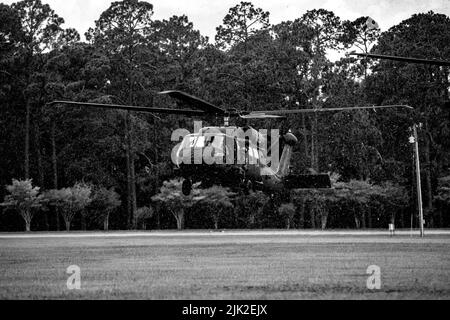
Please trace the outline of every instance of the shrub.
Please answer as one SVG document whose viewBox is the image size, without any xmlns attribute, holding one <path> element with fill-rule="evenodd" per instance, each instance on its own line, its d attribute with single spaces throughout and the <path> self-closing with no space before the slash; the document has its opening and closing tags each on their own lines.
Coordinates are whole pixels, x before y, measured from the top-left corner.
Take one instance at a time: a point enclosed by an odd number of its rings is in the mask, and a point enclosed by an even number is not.
<svg viewBox="0 0 450 320">
<path fill-rule="evenodd" d="M 20 180 L 13 179 L 12 184 L 5 187 L 10 194 L 5 197 L 4 201 L 1 205 L 5 207 L 11 208 L 17 210 L 17 211 L 25 221 L 25 228 L 27 232 L 31 231 L 31 222 L 35 212 L 42 207 L 42 203 L 43 197 L 39 193 L 40 187 L 32 187 L 32 181 L 31 179 L 19 181 Z"/>
<path fill-rule="evenodd" d="M 86 209 L 87 205 L 89 205 L 91 201 L 91 186 L 81 183 L 77 183 L 74 187 L 57 190 L 51 190 L 46 193 L 45 196 L 46 201 L 51 205 L 56 206 L 57 214 L 61 214 L 65 222 L 67 232 L 70 231 L 70 226 L 73 219 L 76 214 L 81 212 Z"/>
<path fill-rule="evenodd" d="M 280 206 L 278 210 L 280 216 L 284 218 L 286 222 L 286 228 L 289 229 L 291 228 L 292 221 L 294 217 L 296 211 L 293 203 L 285 203 Z"/>
<path fill-rule="evenodd" d="M 90 211 L 94 216 L 94 218 L 102 223 L 105 231 L 109 231 L 109 219 L 111 214 L 115 209 L 121 205 L 120 195 L 112 189 L 107 189 L 103 187 L 93 189 L 92 199 L 89 205 Z"/>
</svg>

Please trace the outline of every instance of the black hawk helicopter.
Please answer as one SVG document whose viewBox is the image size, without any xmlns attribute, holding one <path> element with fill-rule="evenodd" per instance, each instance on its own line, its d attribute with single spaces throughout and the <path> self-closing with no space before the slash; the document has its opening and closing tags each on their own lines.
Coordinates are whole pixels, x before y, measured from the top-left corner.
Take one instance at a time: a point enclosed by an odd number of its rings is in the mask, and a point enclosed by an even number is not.
<svg viewBox="0 0 450 320">
<path fill-rule="evenodd" d="M 241 111 L 234 109 L 223 109 L 199 98 L 177 90 L 172 90 L 159 93 L 170 97 L 184 105 L 188 105 L 190 109 L 161 108 L 68 101 L 53 101 L 48 105 L 84 106 L 94 108 L 113 109 L 138 112 L 208 117 L 223 117 L 225 123 L 221 126 L 205 127 L 191 134 L 186 134 L 181 142 L 172 153 L 172 158 L 177 174 L 184 178 L 183 187 L 183 194 L 190 195 L 194 183 L 200 183 L 202 188 L 216 184 L 232 188 L 240 188 L 258 190 L 272 193 L 286 189 L 310 189 L 331 188 L 330 178 L 328 174 L 293 174 L 290 170 L 291 155 L 298 140 L 290 131 L 278 139 L 247 125 L 246 127 L 230 126 L 230 118 L 239 118 L 248 121 L 254 119 L 285 119 L 287 115 L 346 111 L 402 108 L 413 109 L 405 105 L 368 106 L 344 108 L 295 109 L 283 110 L 253 111 Z M 202 157 L 205 153 L 211 156 L 212 161 L 204 161 Z M 284 144 L 281 156 L 278 161 L 280 141 Z M 267 141 L 271 139 L 271 148 L 267 147 Z"/>
</svg>

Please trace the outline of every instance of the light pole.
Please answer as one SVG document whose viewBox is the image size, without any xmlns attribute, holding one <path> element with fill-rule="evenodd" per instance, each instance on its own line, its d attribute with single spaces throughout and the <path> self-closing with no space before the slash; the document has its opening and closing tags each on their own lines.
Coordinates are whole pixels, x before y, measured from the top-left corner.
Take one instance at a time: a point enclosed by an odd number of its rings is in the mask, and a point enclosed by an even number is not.
<svg viewBox="0 0 450 320">
<path fill-rule="evenodd" d="M 415 124 L 413 125 L 412 130 L 413 136 L 410 137 L 410 143 L 414 144 L 415 158 L 416 179 L 417 187 L 417 195 L 419 214 L 420 237 L 424 237 L 424 231 L 423 208 L 422 197 L 421 180 L 420 165 L 419 150 L 419 146 L 417 128 L 422 128 L 421 122 L 419 125 Z"/>
</svg>

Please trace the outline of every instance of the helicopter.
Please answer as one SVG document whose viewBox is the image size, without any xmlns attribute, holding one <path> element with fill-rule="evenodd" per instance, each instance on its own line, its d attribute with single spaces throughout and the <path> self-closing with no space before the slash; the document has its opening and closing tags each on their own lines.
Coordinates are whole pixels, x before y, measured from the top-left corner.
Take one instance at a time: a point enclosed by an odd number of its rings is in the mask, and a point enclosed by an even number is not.
<svg viewBox="0 0 450 320">
<path fill-rule="evenodd" d="M 50 106 L 56 105 L 79 106 L 149 113 L 182 115 L 193 117 L 223 117 L 223 126 L 198 127 L 196 132 L 180 134 L 172 141 L 183 140 L 172 150 L 172 161 L 175 167 L 176 175 L 183 178 L 182 191 L 186 196 L 191 193 L 194 183 L 206 188 L 213 185 L 219 185 L 233 189 L 239 188 L 245 192 L 252 190 L 259 190 L 270 193 L 279 192 L 291 189 L 331 189 L 330 175 L 313 172 L 309 174 L 296 174 L 291 172 L 290 163 L 294 147 L 299 140 L 290 130 L 281 136 L 277 130 L 272 130 L 270 134 L 265 130 L 258 130 L 248 125 L 242 127 L 230 125 L 230 120 L 238 118 L 248 121 L 256 119 L 269 119 L 284 120 L 288 115 L 363 110 L 370 110 L 400 108 L 414 109 L 406 105 L 364 106 L 341 108 L 294 109 L 282 110 L 252 111 L 245 111 L 234 109 L 224 109 L 202 99 L 178 90 L 161 91 L 160 96 L 168 96 L 182 105 L 184 109 L 135 106 L 68 101 L 54 101 L 49 103 Z M 279 148 L 283 145 L 281 156 L 279 158 Z M 266 145 L 270 139 L 271 146 Z"/>
</svg>

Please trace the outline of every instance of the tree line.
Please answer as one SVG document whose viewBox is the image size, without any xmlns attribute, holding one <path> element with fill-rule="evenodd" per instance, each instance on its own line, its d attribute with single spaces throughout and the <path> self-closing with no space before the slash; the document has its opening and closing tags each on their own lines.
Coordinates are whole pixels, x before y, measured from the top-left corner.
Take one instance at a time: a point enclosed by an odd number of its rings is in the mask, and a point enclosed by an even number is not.
<svg viewBox="0 0 450 320">
<path fill-rule="evenodd" d="M 384 32 L 366 27 L 367 16 L 352 21 L 342 20 L 331 11 L 320 9 L 300 12 L 297 19 L 273 25 L 270 21 L 270 13 L 247 2 L 240 2 L 226 13 L 213 41 L 200 34 L 186 15 L 154 21 L 152 4 L 145 1 L 129 0 L 113 2 L 86 33 L 84 42 L 76 30 L 63 28 L 64 19 L 39 0 L 23 0 L 10 5 L 0 4 L 0 150 L 0 184 L 9 187 L 0 189 L 5 208 L 15 207 L 14 190 L 27 190 L 39 198 L 39 207 L 25 206 L 25 213 L 38 212 L 31 228 L 35 230 L 61 230 L 67 222 L 64 215 L 72 210 L 75 227 L 123 229 L 189 227 L 196 228 L 306 227 L 382 227 L 394 217 L 400 226 L 409 226 L 410 216 L 417 224 L 417 209 L 412 147 L 408 141 L 412 123 L 423 123 L 420 139 L 426 226 L 448 227 L 450 159 L 450 110 L 445 107 L 449 100 L 449 67 L 416 65 L 387 61 L 360 60 L 346 56 L 335 62 L 329 61 L 327 53 L 331 50 L 368 52 L 445 60 L 450 57 L 450 21 L 447 15 L 431 12 L 416 14 Z M 200 191 L 202 199 L 218 197 L 231 204 L 216 209 L 220 217 L 205 213 L 205 201 L 196 201 L 182 210 L 172 209 L 165 186 L 176 186 L 170 161 L 171 133 L 176 128 L 192 126 L 192 118 L 78 108 L 45 106 L 52 100 L 68 100 L 164 107 L 172 106 L 173 102 L 156 94 L 167 89 L 183 90 L 224 107 L 245 110 L 343 107 L 390 104 L 407 104 L 415 107 L 413 112 L 390 110 L 377 112 L 364 111 L 292 116 L 285 121 L 259 120 L 251 125 L 258 128 L 290 130 L 300 138 L 292 160 L 294 172 L 327 172 L 338 177 L 331 193 L 297 190 L 288 195 L 234 194 L 220 188 Z M 0 228 L 5 231 L 23 229 L 17 210 L 4 210 L 0 218 Z M 75 210 L 71 202 L 77 191 L 90 189 L 87 204 Z M 90 221 L 83 212 L 94 212 L 91 217 L 114 212 L 108 220 Z M 113 209 L 97 199 L 97 210 L 92 207 L 97 193 L 114 203 Z"/>
</svg>

